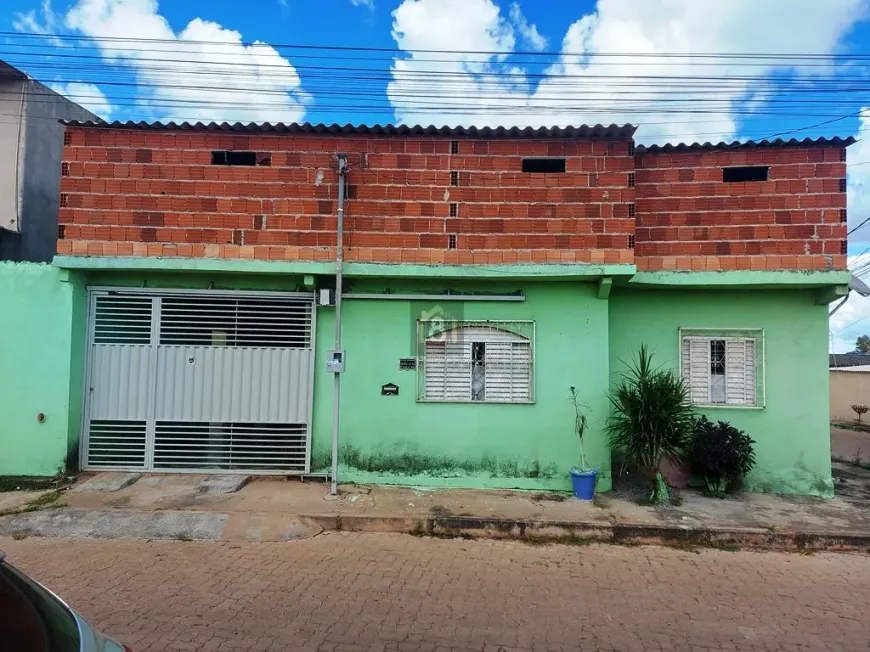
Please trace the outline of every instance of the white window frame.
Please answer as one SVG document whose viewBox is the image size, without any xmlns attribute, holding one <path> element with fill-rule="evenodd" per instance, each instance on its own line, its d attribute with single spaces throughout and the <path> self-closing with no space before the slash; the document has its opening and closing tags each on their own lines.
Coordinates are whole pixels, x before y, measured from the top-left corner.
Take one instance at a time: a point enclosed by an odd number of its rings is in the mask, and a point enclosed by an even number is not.
<svg viewBox="0 0 870 652">
<path fill-rule="evenodd" d="M 417 381 L 416 392 L 417 402 L 426 403 L 456 403 L 476 405 L 526 405 L 535 403 L 535 322 L 531 320 L 433 320 L 417 320 Z M 426 343 L 431 339 L 425 335 L 434 330 L 444 333 L 467 328 L 484 328 L 511 334 L 528 341 L 529 362 L 528 399 L 494 400 L 487 398 L 483 400 L 473 400 L 470 391 L 467 399 L 447 398 L 434 398 L 426 396 L 425 376 L 426 372 Z M 498 343 L 504 340 L 493 340 Z"/>
<path fill-rule="evenodd" d="M 677 354 L 679 375 L 683 380 L 683 343 L 685 338 L 691 338 L 707 340 L 740 340 L 753 339 L 755 343 L 755 354 L 756 362 L 755 375 L 756 379 L 755 388 L 755 405 L 728 403 L 692 403 L 694 406 L 713 409 L 762 410 L 766 408 L 766 341 L 764 328 L 742 328 L 680 327 L 678 331 Z M 691 386 L 686 382 L 687 387 L 691 400 Z"/>
</svg>

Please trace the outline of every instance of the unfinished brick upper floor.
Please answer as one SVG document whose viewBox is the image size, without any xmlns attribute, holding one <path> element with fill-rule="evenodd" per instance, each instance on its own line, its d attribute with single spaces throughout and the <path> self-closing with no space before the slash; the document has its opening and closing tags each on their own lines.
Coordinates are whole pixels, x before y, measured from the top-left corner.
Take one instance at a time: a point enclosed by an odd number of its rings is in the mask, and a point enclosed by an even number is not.
<svg viewBox="0 0 870 652">
<path fill-rule="evenodd" d="M 639 267 L 646 270 L 846 269 L 846 145 L 850 140 L 832 144 L 794 145 L 775 147 L 673 148 L 639 148 L 636 164 L 636 254 Z M 740 181 L 742 175 L 752 178 L 754 173 L 765 180 Z"/>
<path fill-rule="evenodd" d="M 62 175 L 58 251 L 59 255 L 193 257 L 328 261 L 335 258 L 338 187 L 336 153 L 347 153 L 349 168 L 345 207 L 345 257 L 348 261 L 437 264 L 569 263 L 633 264 L 644 270 L 795 269 L 845 269 L 844 140 L 811 145 L 680 151 L 634 149 L 631 137 L 488 138 L 306 133 L 263 133 L 69 126 L 66 134 Z M 723 166 L 766 166 L 769 180 L 740 183 L 723 182 Z M 564 161 L 564 172 L 523 172 L 527 159 Z M 225 152 L 244 153 L 240 159 L 226 158 Z"/>
</svg>

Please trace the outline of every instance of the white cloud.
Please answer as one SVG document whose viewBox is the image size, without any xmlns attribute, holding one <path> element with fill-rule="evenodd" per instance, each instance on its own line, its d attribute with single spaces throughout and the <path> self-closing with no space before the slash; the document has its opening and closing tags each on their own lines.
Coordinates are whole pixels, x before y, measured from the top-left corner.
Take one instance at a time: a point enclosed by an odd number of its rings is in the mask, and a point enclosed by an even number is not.
<svg viewBox="0 0 870 652">
<path fill-rule="evenodd" d="M 33 10 L 24 13 L 18 12 L 13 15 L 12 25 L 15 30 L 20 32 L 44 35 L 57 33 L 60 25 L 59 17 L 53 10 L 51 6 L 50 0 L 43 0 L 40 10 L 41 18 L 38 18 L 37 11 Z M 52 37 L 47 40 L 55 46 L 63 44 L 61 40 L 55 37 Z"/>
<path fill-rule="evenodd" d="M 358 7 L 364 7 L 370 10 L 374 10 L 374 0 L 350 0 L 352 5 Z"/>
<path fill-rule="evenodd" d="M 159 12 L 157 0 L 79 0 L 64 17 L 66 26 L 92 38 L 105 58 L 129 66 L 139 85 L 135 90 L 120 90 L 116 92 L 142 98 L 143 107 L 157 119 L 295 122 L 302 118 L 307 98 L 294 66 L 267 43 L 244 45 L 240 33 L 204 19 L 194 17 L 182 31 L 175 32 Z M 110 39 L 142 39 L 135 41 L 119 41 Z"/>
<path fill-rule="evenodd" d="M 870 216 L 870 139 L 866 136 L 870 130 L 870 108 L 862 106 L 859 124 L 859 130 L 856 136 L 859 140 L 847 149 L 847 178 L 848 220 L 850 229 L 854 228 L 864 220 Z M 852 244 L 870 244 L 870 222 L 848 237 Z"/>
<path fill-rule="evenodd" d="M 523 14 L 518 2 L 514 2 L 510 8 L 510 18 L 526 45 L 532 49 L 538 51 L 545 51 L 548 45 L 548 39 L 539 33 L 536 25 L 530 24 Z"/>
<path fill-rule="evenodd" d="M 710 114 L 674 114 L 664 109 L 663 99 L 674 99 L 675 85 L 632 80 L 632 87 L 618 77 L 655 76 L 704 76 L 716 78 L 745 74 L 745 68 L 638 57 L 590 58 L 587 53 L 731 53 L 832 52 L 852 25 L 865 15 L 867 0 L 842 0 L 826 3 L 810 0 L 736 0 L 714 3 L 691 0 L 671 0 L 665 3 L 630 0 L 598 0 L 595 13 L 580 16 L 568 29 L 561 43 L 562 55 L 539 82 L 521 69 L 502 65 L 496 56 L 443 55 L 437 63 L 422 60 L 437 57 L 407 53 L 395 59 L 388 91 L 398 121 L 411 123 L 502 124 L 524 125 L 629 122 L 642 125 L 637 134 L 640 142 L 693 139 L 691 134 L 703 134 L 702 141 L 734 138 L 739 124 L 732 112 L 738 104 L 758 98 L 757 83 L 740 80 L 705 94 L 721 101 Z M 513 50 L 516 30 L 491 0 L 405 0 L 393 13 L 393 35 L 400 49 L 482 50 Z M 638 112 L 651 104 L 658 109 L 654 113 Z M 685 97 L 698 97 L 696 84 Z M 426 74 L 419 71 L 435 71 L 453 76 Z M 634 92 L 629 102 L 626 90 Z M 501 76 L 482 76 L 494 72 Z"/>
<path fill-rule="evenodd" d="M 96 86 L 92 84 L 79 82 L 51 84 L 50 87 L 56 92 L 64 96 L 107 121 L 110 120 L 112 115 L 116 109 L 109 101 L 101 90 Z"/>
<path fill-rule="evenodd" d="M 861 335 L 870 334 L 870 297 L 863 297 L 853 291 L 846 302 L 829 319 L 830 335 L 830 351 L 836 353 L 844 353 L 854 350 L 856 339 Z M 850 267 L 855 267 L 870 262 L 870 253 L 862 256 L 849 256 L 848 262 Z M 829 311 L 833 309 L 841 300 L 829 305 Z"/>
</svg>

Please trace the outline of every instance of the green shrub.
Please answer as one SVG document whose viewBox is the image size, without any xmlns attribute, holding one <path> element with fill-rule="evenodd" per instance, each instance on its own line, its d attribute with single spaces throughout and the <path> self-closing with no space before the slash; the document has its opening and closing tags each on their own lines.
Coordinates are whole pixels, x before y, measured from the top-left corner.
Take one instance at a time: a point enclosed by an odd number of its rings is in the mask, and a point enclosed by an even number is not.
<svg viewBox="0 0 870 652">
<path fill-rule="evenodd" d="M 652 355 L 642 344 L 633 363 L 626 372 L 621 374 L 617 385 L 609 394 L 612 411 L 606 428 L 613 447 L 625 461 L 650 474 L 657 474 L 661 458 L 666 455 L 678 460 L 682 459 L 689 443 L 696 418 L 688 399 L 687 391 L 682 381 L 673 370 L 652 367 Z M 657 477 L 651 499 L 655 503 L 666 502 L 668 498 L 666 487 Z"/>
<path fill-rule="evenodd" d="M 711 494 L 722 497 L 753 468 L 755 461 L 753 446 L 755 442 L 744 432 L 723 421 L 713 424 L 703 415 L 695 425 L 690 455 L 690 462 L 693 472 L 704 477 L 707 488 Z"/>
</svg>

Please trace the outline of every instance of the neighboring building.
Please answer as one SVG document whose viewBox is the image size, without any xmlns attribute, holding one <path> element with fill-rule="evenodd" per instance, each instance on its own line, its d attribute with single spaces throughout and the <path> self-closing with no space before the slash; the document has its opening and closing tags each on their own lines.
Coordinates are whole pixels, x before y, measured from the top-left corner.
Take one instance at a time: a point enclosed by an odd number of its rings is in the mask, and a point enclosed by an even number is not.
<svg viewBox="0 0 870 652">
<path fill-rule="evenodd" d="M 13 67 L 0 60 L 0 112 L 4 116 L 0 122 L 0 149 L 3 153 L 0 163 L 0 260 L 49 262 L 55 256 L 60 172 L 64 128 L 58 120 L 97 120 L 96 116 Z"/>
<path fill-rule="evenodd" d="M 861 404 L 870 406 L 870 354 L 849 353 L 847 354 L 830 354 L 830 417 L 832 421 L 852 421 L 857 420 L 858 416 L 851 406 Z M 863 414 L 861 419 L 870 418 Z"/>
<path fill-rule="evenodd" d="M 870 354 L 866 354 L 853 352 L 844 354 L 829 354 L 829 364 L 830 368 L 842 368 L 866 366 L 870 366 Z"/>
<path fill-rule="evenodd" d="M 655 361 L 682 373 L 701 414 L 732 422 L 756 439 L 757 464 L 746 484 L 755 490 L 832 495 L 825 358 L 828 345 L 828 302 L 847 293 L 845 151 L 852 139 L 634 148 L 632 126 L 506 129 L 69 123 L 65 137 L 58 251 L 52 270 L 0 270 L 0 299 L 16 297 L 9 339 L 22 370 L 1 411 L 13 409 L 22 450 L 80 450 L 79 463 L 89 469 L 191 470 L 212 469 L 292 473 L 325 472 L 330 461 L 333 395 L 326 357 L 334 345 L 334 297 L 340 160 L 348 162 L 344 209 L 340 480 L 438 485 L 566 489 L 578 452 L 568 388 L 574 385 L 589 408 L 588 459 L 601 470 L 599 490 L 611 488 L 610 448 L 603 430 L 609 410 L 607 392 L 642 343 L 654 350 Z M 60 324 L 61 336 L 45 342 L 45 321 Z"/>
</svg>

